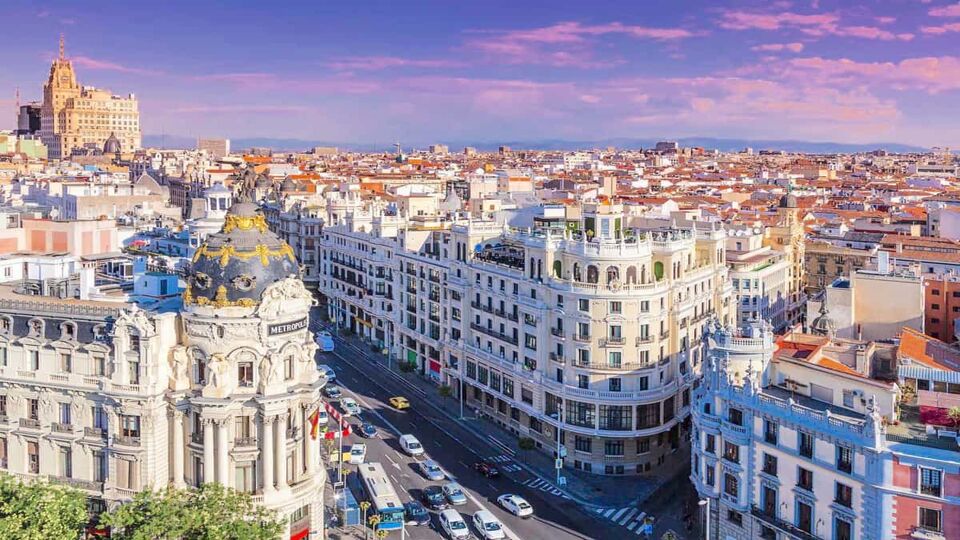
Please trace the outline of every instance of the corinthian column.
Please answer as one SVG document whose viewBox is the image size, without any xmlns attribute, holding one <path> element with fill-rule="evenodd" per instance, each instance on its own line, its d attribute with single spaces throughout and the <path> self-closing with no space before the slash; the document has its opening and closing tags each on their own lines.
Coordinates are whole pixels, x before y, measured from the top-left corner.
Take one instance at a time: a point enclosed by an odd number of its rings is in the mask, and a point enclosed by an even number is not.
<svg viewBox="0 0 960 540">
<path fill-rule="evenodd" d="M 263 472 L 263 491 L 269 492 L 274 490 L 274 469 L 275 465 L 274 454 L 274 429 L 275 417 L 262 416 L 262 424 L 261 431 L 262 435 L 261 446 L 261 468 Z"/>
<path fill-rule="evenodd" d="M 275 429 L 275 458 L 277 466 L 277 479 L 276 477 L 277 489 L 281 490 L 287 488 L 287 432 L 286 434 L 288 412 L 277 416 L 277 420 L 274 425 Z"/>
<path fill-rule="evenodd" d="M 216 481 L 215 474 L 214 431 L 213 419 L 205 418 L 203 421 L 203 454 L 204 458 L 203 469 L 203 483 L 211 483 Z"/>
<path fill-rule="evenodd" d="M 217 456 L 216 460 L 217 478 L 218 482 L 225 487 L 230 487 L 232 483 L 230 480 L 229 469 L 228 443 L 227 438 L 227 419 L 221 419 L 217 421 L 217 445 L 216 452 Z"/>
<path fill-rule="evenodd" d="M 184 440 L 183 422 L 184 416 L 183 412 L 175 409 L 173 415 L 172 458 L 172 466 L 173 482 L 175 487 L 180 488 L 184 487 L 184 453 L 185 449 Z"/>
</svg>

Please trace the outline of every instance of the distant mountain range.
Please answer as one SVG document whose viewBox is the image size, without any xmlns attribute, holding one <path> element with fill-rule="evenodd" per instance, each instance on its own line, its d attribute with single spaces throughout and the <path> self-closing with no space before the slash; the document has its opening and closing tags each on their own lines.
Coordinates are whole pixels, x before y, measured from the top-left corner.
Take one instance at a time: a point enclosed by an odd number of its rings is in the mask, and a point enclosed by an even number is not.
<svg viewBox="0 0 960 540">
<path fill-rule="evenodd" d="M 929 148 L 898 143 L 881 143 L 861 144 L 791 140 L 771 140 L 727 139 L 703 137 L 686 137 L 675 139 L 682 147 L 699 147 L 724 151 L 739 151 L 748 147 L 758 150 L 778 150 L 816 154 L 829 153 L 850 153 L 865 152 L 881 149 L 896 153 L 928 152 Z M 579 150 L 612 147 L 627 149 L 652 148 L 659 139 L 635 138 L 609 138 L 596 140 L 577 140 L 547 139 L 492 142 L 448 141 L 437 141 L 404 145 L 404 150 L 425 149 L 429 144 L 440 143 L 445 144 L 453 151 L 459 151 L 466 146 L 471 146 L 481 151 L 495 151 L 501 145 L 509 146 L 514 150 L 528 149 L 533 150 Z M 315 140 L 254 137 L 231 139 L 231 146 L 234 151 L 252 147 L 268 147 L 278 151 L 305 151 L 317 146 L 331 146 L 346 150 L 373 152 L 394 150 L 391 145 L 326 141 Z M 145 135 L 142 142 L 145 147 L 177 149 L 196 147 L 196 138 L 173 135 Z"/>
</svg>

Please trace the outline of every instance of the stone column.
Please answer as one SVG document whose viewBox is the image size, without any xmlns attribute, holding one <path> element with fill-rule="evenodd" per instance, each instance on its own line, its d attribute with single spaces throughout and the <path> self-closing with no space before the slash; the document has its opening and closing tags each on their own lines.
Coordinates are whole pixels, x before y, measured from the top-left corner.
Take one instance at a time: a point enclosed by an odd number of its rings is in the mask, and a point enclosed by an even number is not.
<svg viewBox="0 0 960 540">
<path fill-rule="evenodd" d="M 284 413 L 276 417 L 275 428 L 275 448 L 274 457 L 276 461 L 276 479 L 277 489 L 281 490 L 287 488 L 287 436 L 286 432 L 288 413 Z"/>
<path fill-rule="evenodd" d="M 275 465 L 274 454 L 274 441 L 273 434 L 275 417 L 262 416 L 261 461 L 261 466 L 263 473 L 263 489 L 265 492 L 274 490 L 274 469 Z"/>
<path fill-rule="evenodd" d="M 216 461 L 217 481 L 225 487 L 230 487 L 232 484 L 229 473 L 229 462 L 227 432 L 227 419 L 221 419 L 217 421 Z"/>
<path fill-rule="evenodd" d="M 172 461 L 173 481 L 175 487 L 180 488 L 185 487 L 184 476 L 184 454 L 185 450 L 184 439 L 184 430 L 183 423 L 184 415 L 182 411 L 175 409 L 173 413 Z"/>
<path fill-rule="evenodd" d="M 317 443 L 318 441 L 313 438 L 309 428 L 312 426 L 309 422 L 304 427 L 305 451 L 304 461 L 307 474 L 312 475 L 314 474 L 317 462 L 319 458 Z"/>
<path fill-rule="evenodd" d="M 213 419 L 205 418 L 203 421 L 203 479 L 204 483 L 211 483 L 216 481 L 215 474 L 214 431 Z"/>
</svg>

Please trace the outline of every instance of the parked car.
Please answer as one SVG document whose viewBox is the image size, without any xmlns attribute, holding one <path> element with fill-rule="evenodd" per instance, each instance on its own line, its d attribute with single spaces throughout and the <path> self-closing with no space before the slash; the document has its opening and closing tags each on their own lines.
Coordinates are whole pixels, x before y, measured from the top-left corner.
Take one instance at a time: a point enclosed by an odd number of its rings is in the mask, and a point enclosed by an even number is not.
<svg viewBox="0 0 960 540">
<path fill-rule="evenodd" d="M 427 479 L 435 481 L 440 481 L 444 480 L 446 476 L 444 472 L 434 460 L 426 460 L 419 463 L 420 470 Z"/>
<path fill-rule="evenodd" d="M 451 482 L 444 485 L 442 488 L 444 495 L 451 504 L 456 506 L 467 504 L 467 498 L 461 486 L 455 482 Z"/>
<path fill-rule="evenodd" d="M 441 511 L 439 520 L 442 528 L 452 539 L 469 538 L 470 534 L 469 528 L 458 511 L 451 509 Z"/>
<path fill-rule="evenodd" d="M 430 508 L 436 510 L 442 510 L 448 507 L 445 496 L 441 487 L 436 485 L 431 485 L 424 489 L 422 493 L 422 501 Z"/>
<path fill-rule="evenodd" d="M 335 349 L 335 343 L 333 337 L 328 331 L 322 331 L 317 333 L 315 338 L 316 342 L 319 346 L 319 350 L 322 352 L 333 352 Z"/>
<path fill-rule="evenodd" d="M 361 436 L 365 438 L 372 438 L 377 436 L 377 430 L 376 426 L 368 422 L 364 422 L 359 427 L 358 431 Z"/>
<path fill-rule="evenodd" d="M 429 525 L 431 521 L 431 515 L 423 505 L 416 501 L 410 501 L 404 504 L 405 514 L 405 519 L 407 523 L 419 526 L 424 525 Z"/>
<path fill-rule="evenodd" d="M 365 460 L 366 450 L 366 444 L 362 443 L 356 443 L 351 446 L 350 451 L 350 455 L 349 464 L 363 464 Z"/>
<path fill-rule="evenodd" d="M 473 518 L 474 527 L 485 540 L 498 540 L 507 538 L 502 524 L 489 510 L 481 510 L 474 513 Z"/>
<path fill-rule="evenodd" d="M 361 409 L 358 403 L 353 398 L 345 397 L 340 400 L 340 406 L 343 411 L 343 416 L 353 416 L 361 414 Z"/>
<path fill-rule="evenodd" d="M 410 434 L 403 434 L 399 439 L 399 443 L 402 450 L 410 456 L 419 456 L 424 454 L 424 448 L 417 438 Z"/>
<path fill-rule="evenodd" d="M 504 494 L 497 498 L 497 503 L 507 511 L 517 516 L 524 518 L 528 518 L 533 515 L 533 507 L 524 499 L 518 495 L 512 494 Z"/>
<path fill-rule="evenodd" d="M 324 395 L 331 399 L 339 399 L 342 397 L 342 393 L 340 389 L 337 385 L 328 385 L 323 388 Z"/>
<path fill-rule="evenodd" d="M 336 374 L 334 370 L 329 366 L 325 364 L 318 365 L 318 370 L 321 374 L 325 375 L 328 384 L 336 382 Z"/>
<path fill-rule="evenodd" d="M 500 473 L 497 467 L 493 464 L 487 461 L 482 460 L 474 463 L 474 469 L 481 474 L 488 478 L 494 478 L 499 477 Z"/>
</svg>

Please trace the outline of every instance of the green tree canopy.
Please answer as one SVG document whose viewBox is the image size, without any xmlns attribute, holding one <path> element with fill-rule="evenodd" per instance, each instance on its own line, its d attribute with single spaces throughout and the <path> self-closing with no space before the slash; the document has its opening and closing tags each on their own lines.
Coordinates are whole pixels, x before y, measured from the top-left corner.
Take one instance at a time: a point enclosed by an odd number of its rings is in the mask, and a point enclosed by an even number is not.
<svg viewBox="0 0 960 540">
<path fill-rule="evenodd" d="M 276 513 L 253 504 L 249 494 L 225 488 L 218 484 L 204 484 L 200 489 L 177 489 L 171 488 L 161 491 L 145 491 L 138 494 L 133 501 L 102 515 L 100 519 L 100 526 L 111 528 L 111 538 L 118 540 L 274 540 L 280 536 L 284 528 L 284 522 L 277 517 Z"/>
<path fill-rule="evenodd" d="M 15 540 L 44 540 L 53 538 L 76 539 L 80 537 L 89 519 L 85 495 L 80 491 L 66 487 L 39 481 L 24 483 L 9 475 L 0 474 L 0 538 Z"/>
</svg>

